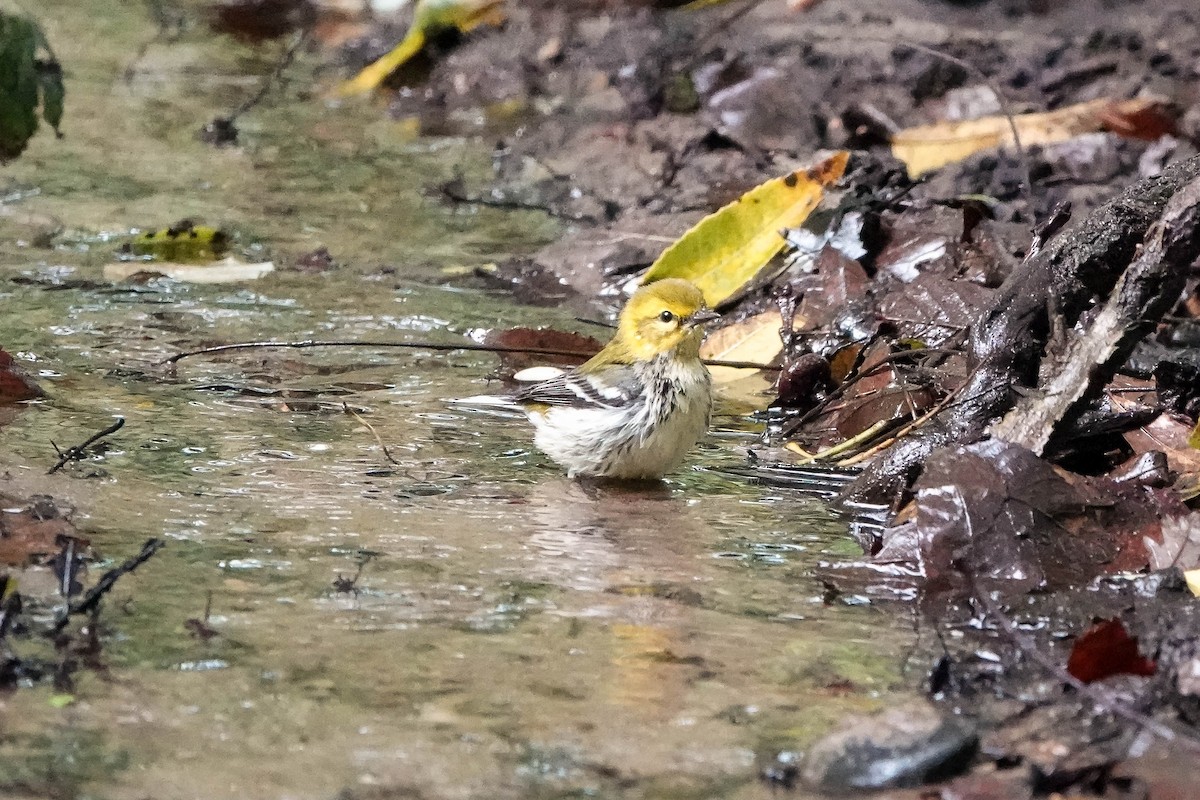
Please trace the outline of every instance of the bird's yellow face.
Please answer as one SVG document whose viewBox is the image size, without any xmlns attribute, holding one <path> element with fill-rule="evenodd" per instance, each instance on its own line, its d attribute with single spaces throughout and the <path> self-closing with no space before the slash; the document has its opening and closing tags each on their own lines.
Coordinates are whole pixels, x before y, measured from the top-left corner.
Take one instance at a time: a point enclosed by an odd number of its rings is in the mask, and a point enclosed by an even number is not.
<svg viewBox="0 0 1200 800">
<path fill-rule="evenodd" d="M 681 356 L 698 357 L 699 347 L 703 337 L 703 324 L 719 316 L 708 309 L 701 291 L 690 282 L 680 279 L 664 279 L 639 288 L 628 302 L 620 316 L 617 337 L 623 339 L 633 357 L 639 359 L 648 359 L 673 350 Z"/>
</svg>

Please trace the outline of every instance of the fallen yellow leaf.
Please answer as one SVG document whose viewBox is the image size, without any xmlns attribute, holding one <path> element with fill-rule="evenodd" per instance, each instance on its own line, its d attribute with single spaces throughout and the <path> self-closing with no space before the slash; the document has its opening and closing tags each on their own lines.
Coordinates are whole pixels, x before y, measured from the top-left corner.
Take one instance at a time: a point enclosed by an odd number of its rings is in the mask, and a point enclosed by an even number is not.
<svg viewBox="0 0 1200 800">
<path fill-rule="evenodd" d="M 484 24 L 500 25 L 505 16 L 502 7 L 505 0 L 417 0 L 412 23 L 404 38 L 395 48 L 340 85 L 334 92 L 335 96 L 345 97 L 368 93 L 378 88 L 388 76 L 418 53 L 425 45 L 429 37 L 447 29 L 465 32 Z"/>
<path fill-rule="evenodd" d="M 1192 569 L 1184 572 L 1187 585 L 1193 596 L 1200 597 L 1200 569 Z"/>
<path fill-rule="evenodd" d="M 1082 134 L 1110 130 L 1126 136 L 1139 136 L 1138 131 L 1130 129 L 1130 124 L 1154 127 L 1159 124 L 1154 109 L 1162 103 L 1149 97 L 1122 101 L 1100 99 L 1070 106 L 1053 111 L 1014 115 L 1011 123 L 1003 114 L 958 122 L 946 122 L 910 128 L 896 133 L 892 138 L 892 154 L 906 164 L 909 177 L 915 177 L 985 150 L 1013 145 L 1012 126 L 1016 126 L 1022 146 L 1050 144 L 1067 140 Z"/>
<path fill-rule="evenodd" d="M 781 231 L 801 224 L 822 199 L 825 187 L 841 178 L 850 153 L 840 150 L 807 170 L 799 170 L 759 185 L 736 200 L 704 218 L 660 255 L 643 278 L 644 283 L 670 277 L 688 279 L 700 288 L 710 306 L 718 305 L 730 297 L 756 275 L 786 244 Z"/>
<path fill-rule="evenodd" d="M 727 361 L 742 361 L 768 365 L 781 353 L 783 345 L 780 336 L 781 320 L 779 312 L 773 310 L 758 314 L 712 332 L 708 335 L 701 348 L 701 355 L 704 359 Z M 757 374 L 759 370 L 714 366 L 709 369 L 716 383 L 728 383 Z"/>
<path fill-rule="evenodd" d="M 748 362 L 770 365 L 781 353 L 783 346 L 780 336 L 781 320 L 779 311 L 767 311 L 711 332 L 702 345 L 701 354 L 704 359 Z M 718 394 L 724 404 L 735 408 L 740 412 L 762 410 L 774 396 L 775 373 L 755 369 L 709 366 L 710 371 L 717 386 Z"/>
</svg>

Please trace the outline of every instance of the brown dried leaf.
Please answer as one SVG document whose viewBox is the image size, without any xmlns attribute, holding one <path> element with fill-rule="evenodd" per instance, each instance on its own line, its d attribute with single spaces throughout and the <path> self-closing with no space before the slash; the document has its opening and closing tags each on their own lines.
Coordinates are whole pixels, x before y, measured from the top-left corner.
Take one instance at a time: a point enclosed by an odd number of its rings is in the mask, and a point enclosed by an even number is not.
<svg viewBox="0 0 1200 800">
<path fill-rule="evenodd" d="M 0 505 L 5 509 L 0 511 L 0 564 L 11 566 L 23 566 L 33 559 L 52 555 L 60 550 L 59 537 L 66 536 L 77 538 L 75 526 L 65 517 L 52 498 L 42 495 L 32 497 L 28 502 L 0 493 Z"/>
<path fill-rule="evenodd" d="M 604 347 L 597 339 L 580 334 L 552 329 L 537 329 L 520 327 L 504 330 L 493 330 L 480 337 L 473 337 L 490 346 L 520 350 L 525 349 L 538 351 L 553 350 L 577 355 L 558 355 L 543 353 L 502 352 L 498 353 L 504 373 L 509 374 L 534 366 L 544 365 L 569 367 L 581 364 Z"/>
<path fill-rule="evenodd" d="M 1016 115 L 1012 118 L 1024 146 L 1062 142 L 1082 134 L 1108 130 L 1123 136 L 1155 138 L 1152 134 L 1166 125 L 1166 107 L 1163 102 L 1148 97 L 1121 101 L 1100 99 L 1074 105 L 1053 111 Z M 892 138 L 892 153 L 906 164 L 910 177 L 915 177 L 948 164 L 962 160 L 977 152 L 1013 144 L 1010 120 L 1001 114 L 966 121 L 914 127 L 899 132 Z"/>
</svg>

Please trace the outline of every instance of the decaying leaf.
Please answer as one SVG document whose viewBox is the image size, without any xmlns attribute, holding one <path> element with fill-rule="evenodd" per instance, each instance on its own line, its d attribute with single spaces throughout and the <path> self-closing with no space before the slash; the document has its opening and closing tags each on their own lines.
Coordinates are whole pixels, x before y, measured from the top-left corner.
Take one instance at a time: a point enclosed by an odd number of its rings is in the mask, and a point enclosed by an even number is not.
<svg viewBox="0 0 1200 800">
<path fill-rule="evenodd" d="M 227 34 L 247 43 L 257 43 L 281 37 L 310 25 L 315 21 L 317 14 L 316 5 L 310 0 L 219 0 L 209 10 L 210 26 L 214 31 Z"/>
<path fill-rule="evenodd" d="M 22 566 L 35 559 L 50 556 L 59 551 L 62 537 L 72 537 L 86 545 L 86 540 L 80 539 L 67 511 L 59 506 L 54 499 L 46 495 L 35 495 L 26 501 L 0 492 L 0 530 L 3 534 L 0 538 L 0 564 L 11 566 Z"/>
<path fill-rule="evenodd" d="M 557 355 L 542 353 L 500 352 L 501 372 L 508 376 L 531 367 L 547 365 L 565 367 L 580 365 L 604 346 L 595 338 L 575 333 L 550 329 L 521 328 L 486 331 L 478 335 L 473 332 L 469 337 L 483 344 L 500 348 L 525 349 L 538 351 L 551 350 L 577 353 L 577 356 Z"/>
<path fill-rule="evenodd" d="M 1163 129 L 1165 114 L 1155 112 L 1163 106 L 1163 102 L 1148 97 L 1121 101 L 1100 99 L 1074 105 L 1053 111 L 1014 115 L 1013 120 L 1023 146 L 1048 144 L 1065 141 L 1079 135 L 1107 130 L 1125 136 L 1144 138 L 1151 136 L 1151 131 Z M 892 153 L 906 165 L 910 177 L 916 177 L 984 150 L 1013 145 L 1013 136 L 1009 119 L 1001 114 L 965 121 L 914 127 L 899 132 L 892 137 Z"/>
<path fill-rule="evenodd" d="M 403 40 L 391 51 L 362 70 L 355 76 L 338 87 L 334 94 L 345 97 L 368 93 L 378 88 L 389 75 L 421 51 L 430 38 L 448 30 L 457 30 L 465 33 L 484 24 L 497 25 L 504 21 L 503 0 L 417 0 L 412 23 Z"/>
<path fill-rule="evenodd" d="M 1146 676 L 1153 675 L 1156 670 L 1155 661 L 1142 657 L 1138 650 L 1137 639 L 1130 636 L 1119 619 L 1110 619 L 1098 623 L 1087 630 L 1077 639 L 1068 660 L 1067 669 L 1072 676 L 1086 684 L 1116 675 L 1126 674 Z"/>
<path fill-rule="evenodd" d="M 777 359 L 784 347 L 780 337 L 781 321 L 779 311 L 772 310 L 761 313 L 709 333 L 701 349 L 701 356 L 707 360 L 742 361 L 767 365 Z M 748 410 L 764 409 L 771 400 L 774 376 L 761 370 L 711 366 L 710 371 L 723 400 L 740 402 Z"/>
<path fill-rule="evenodd" d="M 796 227 L 804 221 L 821 200 L 825 188 L 842 176 L 849 156 L 848 152 L 839 151 L 807 170 L 800 170 L 762 184 L 702 220 L 660 255 L 644 277 L 644 283 L 666 278 L 683 278 L 695 283 L 702 291 L 709 305 L 716 306 L 728 299 L 758 273 L 784 246 L 783 229 Z"/>
<path fill-rule="evenodd" d="M 1193 513 L 1188 515 L 1166 518 L 1162 521 L 1160 537 L 1148 536 L 1144 537 L 1145 544 L 1150 557 L 1150 568 L 1156 570 L 1178 567 L 1186 570 L 1195 567 L 1200 567 L 1200 514 Z"/>
<path fill-rule="evenodd" d="M 1190 445 L 1188 439 L 1193 427 L 1175 415 L 1162 414 L 1150 423 L 1139 428 L 1125 433 L 1124 437 L 1135 453 L 1139 454 L 1158 449 L 1166 454 L 1172 471 L 1185 475 L 1200 475 L 1200 450 Z M 1113 403 L 1118 408 L 1122 408 L 1119 404 Z"/>
<path fill-rule="evenodd" d="M 17 367 L 12 356 L 0 348 L 0 405 L 34 399 L 43 395 L 42 391 L 36 384 Z"/>
<path fill-rule="evenodd" d="M 1026 449 L 996 440 L 934 451 L 917 482 L 916 543 L 919 561 L 932 587 L 979 584 L 984 590 L 999 589 L 1010 593 L 1085 584 L 1097 575 L 1145 567 L 1148 559 L 1144 544 L 1145 533 L 1156 529 L 1161 509 L 1140 488 L 1124 486 L 1102 479 L 1068 478 Z"/>
<path fill-rule="evenodd" d="M 779 311 L 772 310 L 761 313 L 709 333 L 701 348 L 701 355 L 704 359 L 749 362 L 767 365 L 772 363 L 781 353 L 783 345 L 780 335 L 781 323 Z M 729 383 L 751 377 L 760 371 L 727 367 L 713 367 L 709 369 L 718 384 Z"/>
<path fill-rule="evenodd" d="M 245 263 L 231 256 L 224 259 L 206 264 L 189 264 L 173 262 L 118 262 L 105 265 L 102 272 L 106 279 L 116 281 L 130 280 L 137 276 L 149 276 L 161 275 L 179 281 L 202 284 L 215 284 L 234 283 L 258 279 L 275 270 L 273 262 Z"/>
</svg>

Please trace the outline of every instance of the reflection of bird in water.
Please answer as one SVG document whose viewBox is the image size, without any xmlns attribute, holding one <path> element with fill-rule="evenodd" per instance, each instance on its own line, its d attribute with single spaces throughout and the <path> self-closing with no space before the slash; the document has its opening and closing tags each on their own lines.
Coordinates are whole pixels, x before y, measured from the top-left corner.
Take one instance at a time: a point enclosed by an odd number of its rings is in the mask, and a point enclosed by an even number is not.
<svg viewBox="0 0 1200 800">
<path fill-rule="evenodd" d="M 639 715 L 663 719 L 679 712 L 692 662 L 683 653 L 698 597 L 696 572 L 688 567 L 699 565 L 706 524 L 691 517 L 688 506 L 665 490 L 636 491 L 613 487 L 590 492 L 573 481 L 558 480 L 540 484 L 528 498 L 536 531 L 527 539 L 532 560 L 527 576 L 575 591 L 559 602 L 558 613 L 580 619 L 592 619 L 605 627 L 610 654 L 608 675 L 588 676 L 602 686 L 607 700 Z"/>
<path fill-rule="evenodd" d="M 718 316 L 707 309 L 702 292 L 689 282 L 679 279 L 664 279 L 639 288 L 623 309 L 614 338 L 597 355 L 579 367 L 502 397 L 480 396 L 456 401 L 466 405 L 520 407 L 536 426 L 535 444 L 568 472 L 568 476 L 625 479 L 657 479 L 676 468 L 707 428 L 712 406 L 712 381 L 699 355 L 704 323 Z"/>
</svg>

